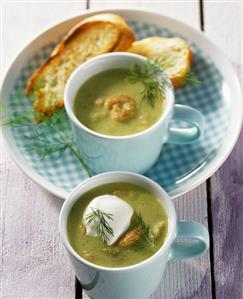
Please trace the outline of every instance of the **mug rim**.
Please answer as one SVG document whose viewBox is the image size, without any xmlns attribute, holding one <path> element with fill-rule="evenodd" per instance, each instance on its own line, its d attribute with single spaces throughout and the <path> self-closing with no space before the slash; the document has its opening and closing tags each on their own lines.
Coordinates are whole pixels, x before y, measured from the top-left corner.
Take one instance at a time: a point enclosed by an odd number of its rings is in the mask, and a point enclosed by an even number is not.
<svg viewBox="0 0 243 299">
<path fill-rule="evenodd" d="M 167 78 L 170 83 L 170 88 L 166 86 L 166 90 L 169 94 L 168 98 L 165 97 L 164 101 L 166 101 L 167 105 L 165 105 L 165 110 L 161 114 L 160 118 L 151 126 L 142 131 L 133 134 L 117 136 L 115 135 L 108 135 L 97 132 L 86 127 L 83 123 L 79 121 L 74 112 L 71 106 L 71 101 L 69 98 L 69 91 L 71 87 L 73 80 L 82 73 L 84 68 L 85 69 L 95 62 L 98 63 L 102 60 L 107 59 L 114 57 L 120 58 L 131 57 L 135 59 L 139 59 L 141 61 L 146 61 L 147 58 L 141 55 L 136 54 L 132 53 L 122 52 L 114 52 L 102 54 L 90 59 L 77 67 L 72 73 L 67 82 L 65 86 L 64 93 L 64 106 L 68 116 L 71 121 L 75 123 L 76 126 L 85 131 L 91 135 L 101 138 L 105 139 L 114 140 L 120 140 L 134 138 L 139 137 L 154 130 L 167 118 L 174 106 L 175 101 L 174 90 L 171 80 L 167 76 Z M 113 67 L 106 69 L 106 70 L 110 70 L 114 68 Z M 83 85 L 89 78 L 81 84 Z M 96 72 L 96 74 L 100 73 L 101 72 Z M 75 94 L 76 95 L 78 90 L 77 90 Z M 82 86 L 80 84 L 79 88 Z"/>
<path fill-rule="evenodd" d="M 82 182 L 76 187 L 70 193 L 65 200 L 60 213 L 59 218 L 59 233 L 60 233 L 62 242 L 67 251 L 76 259 L 87 266 L 98 270 L 116 272 L 121 272 L 129 270 L 134 270 L 143 267 L 151 262 L 168 250 L 172 243 L 176 237 L 176 223 L 177 219 L 175 209 L 171 199 L 168 194 L 160 185 L 149 178 L 137 173 L 122 171 L 113 171 L 109 172 L 106 172 L 89 178 Z M 169 224 L 166 238 L 164 242 L 160 248 L 153 255 L 146 259 L 136 264 L 128 266 L 122 267 L 112 267 L 102 266 L 88 261 L 81 257 L 74 249 L 71 245 L 67 233 L 67 225 L 68 217 L 72 207 L 77 201 L 82 193 L 82 188 L 94 181 L 103 177 L 112 177 L 112 179 L 121 175 L 125 175 L 128 183 L 129 181 L 129 176 L 137 179 L 146 186 L 148 186 L 152 189 L 156 189 L 160 193 L 159 200 L 163 203 L 161 199 L 165 200 L 167 203 L 168 211 L 166 208 L 166 212 L 168 219 Z M 91 189 L 84 191 L 86 192 L 93 189 L 94 187 L 89 188 Z M 108 184 L 108 181 L 102 184 Z M 102 185 L 101 183 L 96 186 Z"/>
</svg>

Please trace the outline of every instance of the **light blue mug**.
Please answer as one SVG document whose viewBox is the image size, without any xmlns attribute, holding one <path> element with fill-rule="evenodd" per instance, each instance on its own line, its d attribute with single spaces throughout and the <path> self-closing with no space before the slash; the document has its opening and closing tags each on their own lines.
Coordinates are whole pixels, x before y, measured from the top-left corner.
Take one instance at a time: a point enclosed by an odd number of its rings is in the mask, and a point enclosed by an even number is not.
<svg viewBox="0 0 243 299">
<path fill-rule="evenodd" d="M 59 227 L 61 238 L 73 265 L 77 276 L 83 288 L 92 299 L 140 299 L 145 298 L 151 294 L 158 286 L 162 277 L 166 265 L 169 260 L 177 260 L 191 258 L 200 255 L 208 249 L 209 245 L 209 237 L 207 229 L 200 223 L 189 221 L 177 221 L 174 207 L 172 202 L 167 193 L 156 183 L 150 179 L 138 174 L 126 172 L 110 172 L 98 175 L 86 180 L 74 189 L 65 201 L 60 214 L 59 223 Z M 117 268 L 112 268 L 96 265 L 84 259 L 77 254 L 70 244 L 67 234 L 67 224 L 68 216 L 72 207 L 80 196 L 98 186 L 105 184 L 115 182 L 127 182 L 143 186 L 155 194 L 155 195 L 161 202 L 168 216 L 168 231 L 167 236 L 163 245 L 153 256 L 142 262 L 132 266 Z M 187 242 L 175 242 L 176 237 L 184 237 L 191 239 Z"/>
<path fill-rule="evenodd" d="M 195 109 L 184 105 L 175 105 L 173 88 L 167 87 L 165 94 L 165 101 L 164 110 L 159 120 L 151 127 L 139 133 L 126 136 L 110 136 L 98 133 L 91 130 L 82 124 L 76 117 L 73 111 L 74 100 L 78 90 L 83 83 L 96 74 L 103 71 L 114 68 L 130 68 L 135 64 L 143 65 L 146 59 L 142 56 L 134 54 L 117 52 L 101 55 L 89 60 L 77 68 L 70 77 L 67 83 L 64 94 L 64 100 L 65 108 L 71 123 L 78 149 L 86 165 L 95 173 L 99 173 L 107 171 L 130 171 L 140 173 L 144 173 L 150 169 L 159 157 L 162 147 L 165 142 L 169 143 L 182 144 L 195 142 L 201 137 L 204 126 L 204 119 L 201 113 Z M 189 128 L 176 128 L 172 127 L 170 121 L 172 117 L 175 119 L 185 121 L 193 126 Z"/>
</svg>

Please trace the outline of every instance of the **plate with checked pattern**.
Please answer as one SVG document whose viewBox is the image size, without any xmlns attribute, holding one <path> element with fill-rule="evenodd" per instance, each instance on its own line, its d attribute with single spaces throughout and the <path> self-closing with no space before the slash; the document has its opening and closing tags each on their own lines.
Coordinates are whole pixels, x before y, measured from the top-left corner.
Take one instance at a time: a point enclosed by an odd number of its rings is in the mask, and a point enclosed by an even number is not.
<svg viewBox="0 0 243 299">
<path fill-rule="evenodd" d="M 179 36 L 187 40 L 193 50 L 193 61 L 192 70 L 200 81 L 200 85 L 184 87 L 175 91 L 176 103 L 189 105 L 201 111 L 205 118 L 206 124 L 204 134 L 199 142 L 188 145 L 180 145 L 166 144 L 157 162 L 151 170 L 145 174 L 163 186 L 172 197 L 181 195 L 196 187 L 214 173 L 228 157 L 236 142 L 241 128 L 242 118 L 242 104 L 239 83 L 233 67 L 221 51 L 205 35 L 182 23 L 173 19 L 156 13 L 127 9 L 114 9 L 109 11 L 124 17 L 134 31 L 137 39 L 153 36 L 164 36 L 168 37 Z M 41 161 L 37 154 L 25 150 L 28 139 L 24 138 L 28 133 L 26 128 L 17 127 L 4 127 L 3 131 L 8 151 L 21 169 L 37 183 L 58 197 L 65 198 L 70 191 L 79 183 L 87 178 L 87 174 L 75 157 L 67 150 L 60 156 L 54 153 Z M 41 65 L 48 57 L 55 45 L 66 32 L 70 28 L 82 19 L 98 12 L 102 13 L 107 11 L 93 11 L 93 12 L 66 20 L 47 30 L 31 42 L 17 57 L 12 64 L 3 82 L 1 93 L 3 101 L 15 112 L 23 113 L 30 108 L 30 101 L 23 96 L 21 106 L 16 101 L 14 95 L 19 88 L 24 88 L 28 79 L 35 69 Z"/>
</svg>

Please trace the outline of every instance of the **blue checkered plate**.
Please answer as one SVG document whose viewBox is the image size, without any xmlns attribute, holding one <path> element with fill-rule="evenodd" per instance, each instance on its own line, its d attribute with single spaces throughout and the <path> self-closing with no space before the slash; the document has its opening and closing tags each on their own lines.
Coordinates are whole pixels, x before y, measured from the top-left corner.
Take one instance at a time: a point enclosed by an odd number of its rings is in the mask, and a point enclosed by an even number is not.
<svg viewBox="0 0 243 299">
<path fill-rule="evenodd" d="M 176 103 L 189 105 L 201 111 L 206 121 L 205 133 L 199 142 L 189 145 L 178 145 L 166 144 L 156 164 L 146 175 L 156 181 L 167 190 L 172 197 L 180 195 L 192 189 L 204 181 L 217 170 L 230 153 L 237 139 L 241 126 L 242 108 L 239 84 L 233 68 L 218 48 L 201 33 L 184 24 L 164 16 L 154 13 L 135 10 L 116 10 L 111 11 L 124 16 L 136 34 L 137 39 L 153 36 L 180 36 L 188 41 L 192 48 L 194 56 L 192 70 L 201 81 L 199 85 L 193 87 L 187 86 L 176 91 Z M 13 158 L 23 171 L 44 188 L 56 195 L 63 198 L 79 183 L 87 178 L 87 174 L 75 157 L 67 149 L 61 156 L 55 153 L 41 160 L 37 153 L 25 150 L 29 140 L 26 136 L 31 128 L 16 127 L 3 129 L 9 151 Z M 2 87 L 2 98 L 11 108 L 14 113 L 23 113 L 30 108 L 30 100 L 23 96 L 21 105 L 16 99 L 15 95 L 19 88 L 24 89 L 27 80 L 36 68 L 40 66 L 47 58 L 55 45 L 64 33 L 81 19 L 88 15 L 72 18 L 59 24 L 40 35 L 25 48 L 14 61 L 7 74 Z"/>
</svg>

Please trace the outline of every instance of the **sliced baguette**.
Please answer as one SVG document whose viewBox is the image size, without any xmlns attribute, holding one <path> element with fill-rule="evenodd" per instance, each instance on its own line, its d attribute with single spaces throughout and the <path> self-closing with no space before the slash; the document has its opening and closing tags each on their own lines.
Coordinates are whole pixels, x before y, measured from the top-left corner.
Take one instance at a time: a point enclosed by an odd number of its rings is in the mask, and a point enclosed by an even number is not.
<svg viewBox="0 0 243 299">
<path fill-rule="evenodd" d="M 64 103 L 63 96 L 65 85 L 72 72 L 81 64 L 92 57 L 105 53 L 115 51 L 126 51 L 132 44 L 135 39 L 135 35 L 126 23 L 122 17 L 112 14 L 100 14 L 88 18 L 82 21 L 71 29 L 63 39 L 56 47 L 47 61 L 32 75 L 27 84 L 26 90 L 26 94 L 34 96 L 34 102 L 33 106 L 35 110 L 49 116 L 56 110 L 63 107 Z"/>
<path fill-rule="evenodd" d="M 182 39 L 177 37 L 173 38 L 157 37 L 150 37 L 139 41 L 135 41 L 129 49 L 128 51 L 134 53 L 139 54 L 145 56 L 149 58 L 159 58 L 160 63 L 165 67 L 165 71 L 171 80 L 175 88 L 183 86 L 185 80 L 190 70 L 192 61 L 192 52 L 187 42 Z"/>
</svg>

